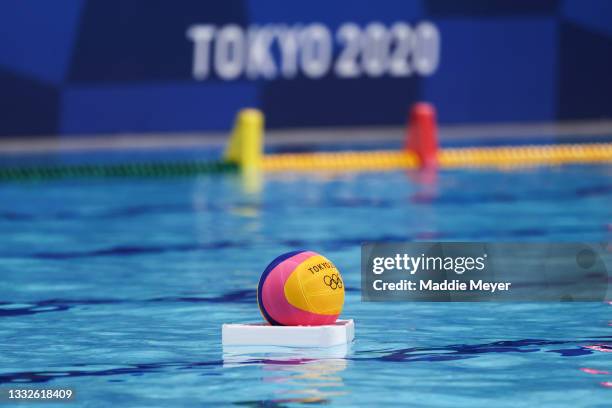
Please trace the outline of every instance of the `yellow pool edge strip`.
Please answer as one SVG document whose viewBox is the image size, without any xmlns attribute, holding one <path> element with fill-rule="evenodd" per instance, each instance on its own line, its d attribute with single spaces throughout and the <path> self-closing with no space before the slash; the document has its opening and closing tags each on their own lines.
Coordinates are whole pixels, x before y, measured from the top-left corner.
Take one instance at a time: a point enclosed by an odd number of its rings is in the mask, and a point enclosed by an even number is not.
<svg viewBox="0 0 612 408">
<path fill-rule="evenodd" d="M 332 170 L 354 171 L 377 170 L 391 170 L 403 168 L 413 168 L 417 167 L 418 163 L 416 156 L 408 152 L 396 151 L 367 151 L 363 152 L 328 152 L 300 154 L 273 154 L 263 156 L 262 165 L 263 170 L 268 172 L 281 171 L 303 171 Z"/>
<path fill-rule="evenodd" d="M 443 168 L 464 168 L 477 167 L 508 168 L 579 163 L 605 163 L 612 162 L 612 143 L 586 143 L 584 144 L 571 144 L 500 147 L 454 148 L 441 149 L 438 156 L 439 166 Z M 262 169 L 267 172 L 298 171 L 376 171 L 406 169 L 411 169 L 419 167 L 418 158 L 409 151 L 368 151 L 272 154 L 264 155 L 262 159 Z"/>
<path fill-rule="evenodd" d="M 459 167 L 515 167 L 568 164 L 575 163 L 595 163 L 612 162 L 612 143 L 585 143 L 581 144 L 569 144 L 518 146 L 442 149 L 439 155 L 440 166 L 448 168 Z"/>
</svg>

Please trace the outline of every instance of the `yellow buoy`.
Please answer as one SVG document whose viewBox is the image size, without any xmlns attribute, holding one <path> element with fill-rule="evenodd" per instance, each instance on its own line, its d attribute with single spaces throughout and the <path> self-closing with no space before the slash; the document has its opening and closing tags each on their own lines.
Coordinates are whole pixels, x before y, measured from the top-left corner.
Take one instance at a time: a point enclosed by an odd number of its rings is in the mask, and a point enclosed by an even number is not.
<svg viewBox="0 0 612 408">
<path fill-rule="evenodd" d="M 263 150 L 264 117 L 261 111 L 251 108 L 247 108 L 239 112 L 227 147 L 224 156 L 225 160 L 236 163 L 243 170 L 257 170 L 261 169 Z"/>
</svg>

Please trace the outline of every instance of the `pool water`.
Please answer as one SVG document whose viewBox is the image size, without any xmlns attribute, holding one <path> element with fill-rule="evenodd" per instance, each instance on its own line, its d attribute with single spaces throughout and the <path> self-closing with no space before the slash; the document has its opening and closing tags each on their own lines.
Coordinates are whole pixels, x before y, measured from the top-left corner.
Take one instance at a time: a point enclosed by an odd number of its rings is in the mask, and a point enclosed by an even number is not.
<svg viewBox="0 0 612 408">
<path fill-rule="evenodd" d="M 507 171 L 455 170 L 426 175 L 406 172 L 351 174 L 290 174 L 267 176 L 259 193 L 246 189 L 239 177 L 230 175 L 187 178 L 67 180 L 38 183 L 3 183 L 0 189 L 0 387 L 74 388 L 76 406 L 97 407 L 120 406 L 290 406 L 308 403 L 348 406 L 396 405 L 473 407 L 482 406 L 609 406 L 612 399 L 612 303 L 489 304 L 365 303 L 360 300 L 360 244 L 365 241 L 439 240 L 456 241 L 609 241 L 612 234 L 612 166 L 578 166 Z M 220 336 L 221 323 L 261 321 L 254 292 L 260 273 L 275 256 L 294 249 L 312 249 L 332 259 L 342 272 L 348 292 L 342 317 L 356 319 L 356 340 L 348 349 L 314 350 L 296 349 L 254 350 L 243 353 L 221 349 Z"/>
</svg>

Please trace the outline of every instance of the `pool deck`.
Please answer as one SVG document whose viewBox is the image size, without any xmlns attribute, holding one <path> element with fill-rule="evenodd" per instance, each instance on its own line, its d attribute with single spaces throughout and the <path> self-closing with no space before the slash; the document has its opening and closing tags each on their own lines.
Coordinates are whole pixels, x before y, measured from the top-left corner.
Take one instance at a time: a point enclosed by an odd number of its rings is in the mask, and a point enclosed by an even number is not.
<svg viewBox="0 0 612 408">
<path fill-rule="evenodd" d="M 163 133 L 133 134 L 129 133 L 98 135 L 69 135 L 49 137 L 34 136 L 10 137 L 0 138 L 0 155 L 39 153 L 56 153 L 90 151 L 108 151 L 211 148 L 224 146 L 229 136 L 229 132 L 203 133 Z M 510 138 L 522 144 L 535 138 L 551 137 L 560 143 L 566 142 L 570 138 L 587 138 L 591 141 L 606 141 L 612 134 L 612 120 L 552 123 L 455 125 L 444 125 L 439 127 L 439 138 L 441 143 L 456 143 L 468 140 L 486 139 L 490 143 Z M 352 145 L 375 143 L 400 143 L 404 139 L 405 127 L 360 127 L 358 128 L 317 128 L 282 130 L 271 130 L 266 132 L 266 146 L 296 146 L 305 144 L 323 144 L 328 143 Z"/>
</svg>

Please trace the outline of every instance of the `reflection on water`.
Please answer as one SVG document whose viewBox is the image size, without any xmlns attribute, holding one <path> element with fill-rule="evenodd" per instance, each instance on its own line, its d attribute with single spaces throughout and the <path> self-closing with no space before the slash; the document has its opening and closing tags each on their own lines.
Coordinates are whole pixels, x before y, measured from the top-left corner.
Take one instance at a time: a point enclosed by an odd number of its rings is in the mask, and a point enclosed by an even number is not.
<svg viewBox="0 0 612 408">
<path fill-rule="evenodd" d="M 345 359 L 327 359 L 323 360 L 300 361 L 295 363 L 290 361 L 281 363 L 265 364 L 263 368 L 264 372 L 263 381 L 280 385 L 287 390 L 279 389 L 275 391 L 281 397 L 275 402 L 301 402 L 305 403 L 322 402 L 328 402 L 332 397 L 346 394 L 341 373 L 346 369 L 347 363 Z"/>
<path fill-rule="evenodd" d="M 275 404 L 292 403 L 329 403 L 333 397 L 344 395 L 348 392 L 344 383 L 342 373 L 347 367 L 347 362 L 345 358 L 348 354 L 350 346 L 346 344 L 328 348 L 297 348 L 277 347 L 223 346 L 223 367 L 227 369 L 257 365 L 261 366 L 261 381 L 273 389 L 272 394 L 278 396 L 268 401 Z"/>
</svg>

